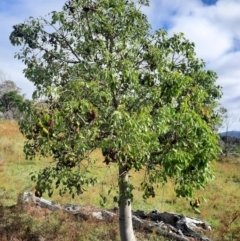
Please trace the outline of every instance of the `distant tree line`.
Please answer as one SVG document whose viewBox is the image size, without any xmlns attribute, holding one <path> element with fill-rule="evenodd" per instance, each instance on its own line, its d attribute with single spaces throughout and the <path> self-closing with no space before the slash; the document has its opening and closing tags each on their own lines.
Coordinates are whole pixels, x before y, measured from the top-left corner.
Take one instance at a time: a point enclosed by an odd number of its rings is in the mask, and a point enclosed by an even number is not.
<svg viewBox="0 0 240 241">
<path fill-rule="evenodd" d="M 233 136 L 231 136 L 228 134 L 224 135 L 220 135 L 221 142 L 220 144 L 222 151 L 225 156 L 236 155 L 240 155 L 240 138 Z"/>
<path fill-rule="evenodd" d="M 231 136 L 221 136 L 221 140 L 224 142 L 228 142 L 227 141 L 233 145 L 240 145 L 240 138 Z"/>
</svg>

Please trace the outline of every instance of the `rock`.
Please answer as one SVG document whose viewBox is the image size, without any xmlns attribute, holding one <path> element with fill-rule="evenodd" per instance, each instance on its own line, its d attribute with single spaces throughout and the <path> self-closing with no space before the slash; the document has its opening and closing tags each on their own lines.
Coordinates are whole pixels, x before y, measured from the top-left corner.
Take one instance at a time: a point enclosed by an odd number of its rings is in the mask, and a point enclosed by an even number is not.
<svg viewBox="0 0 240 241">
<path fill-rule="evenodd" d="M 21 199 L 21 195 L 18 199 L 18 203 L 27 202 L 33 202 L 38 206 L 42 208 L 47 208 L 52 211 L 56 210 L 61 209 L 61 206 L 58 204 L 54 204 L 54 203 L 43 198 L 36 197 L 33 193 L 29 192 L 24 192 L 22 197 Z"/>
<path fill-rule="evenodd" d="M 27 202 L 34 202 L 34 197 L 33 193 L 29 192 L 24 192 L 22 196 L 20 195 L 18 199 L 18 203 Z"/>
<path fill-rule="evenodd" d="M 104 210 L 102 211 L 94 212 L 93 211 L 92 216 L 97 219 L 102 220 L 108 221 L 115 216 L 116 216 L 116 214 L 112 212 Z"/>
<path fill-rule="evenodd" d="M 170 237 L 178 241 L 185 240 L 189 241 L 190 239 L 194 240 L 203 241 L 211 241 L 207 238 L 202 236 L 195 232 L 195 230 L 211 230 L 211 226 L 202 221 L 198 219 L 186 217 L 183 215 L 172 213 L 165 212 L 160 214 L 157 210 L 154 210 L 148 214 L 145 214 L 144 211 L 138 210 L 135 212 L 133 212 L 133 219 L 134 223 L 139 227 L 139 222 L 134 216 L 136 216 L 144 220 L 146 220 L 143 226 L 149 230 L 153 230 L 153 227 L 162 235 L 166 237 Z"/>
<path fill-rule="evenodd" d="M 76 205 L 72 204 L 67 204 L 63 206 L 63 210 L 70 213 L 76 214 L 80 212 L 81 210 L 81 206 Z"/>
</svg>

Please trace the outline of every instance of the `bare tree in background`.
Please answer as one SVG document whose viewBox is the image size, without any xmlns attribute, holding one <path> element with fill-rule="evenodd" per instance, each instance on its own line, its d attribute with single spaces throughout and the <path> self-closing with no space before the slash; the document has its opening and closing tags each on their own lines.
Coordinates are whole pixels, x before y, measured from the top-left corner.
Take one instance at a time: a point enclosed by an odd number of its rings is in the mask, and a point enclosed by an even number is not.
<svg viewBox="0 0 240 241">
<path fill-rule="evenodd" d="M 228 113 L 227 109 L 223 107 L 220 107 L 219 110 L 219 112 L 221 120 L 221 126 L 218 126 L 225 130 L 224 146 L 223 151 L 226 157 L 227 156 L 229 155 L 231 145 L 229 135 L 229 130 L 232 125 L 234 122 L 235 121 L 232 115 Z"/>
<path fill-rule="evenodd" d="M 6 74 L 2 71 L 0 69 L 0 97 L 1 97 L 6 93 L 11 91 L 15 91 L 20 92 L 21 90 L 14 82 L 8 79 L 7 80 Z"/>
</svg>

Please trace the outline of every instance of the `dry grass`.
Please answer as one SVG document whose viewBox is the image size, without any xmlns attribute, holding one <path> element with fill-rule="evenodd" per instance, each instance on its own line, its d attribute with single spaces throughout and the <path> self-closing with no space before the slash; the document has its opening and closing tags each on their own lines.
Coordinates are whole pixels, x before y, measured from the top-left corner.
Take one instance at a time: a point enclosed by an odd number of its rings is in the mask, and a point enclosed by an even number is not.
<svg viewBox="0 0 240 241">
<path fill-rule="evenodd" d="M 170 211 L 184 214 L 190 216 L 195 216 L 208 222 L 213 226 L 213 230 L 209 235 L 213 240 L 230 241 L 236 241 L 240 240 L 240 207 L 239 203 L 240 197 L 240 158 L 227 158 L 215 163 L 213 166 L 216 176 L 215 180 L 208 184 L 205 190 L 197 191 L 195 196 L 201 198 L 203 195 L 207 201 L 202 201 L 200 209 L 201 213 L 197 214 L 192 210 L 187 200 L 183 199 L 176 199 L 172 182 L 162 186 L 156 191 L 156 198 L 151 198 L 145 201 L 141 197 L 142 194 L 138 185 L 134 192 L 134 196 L 133 209 L 141 209 L 147 211 L 154 209 L 161 211 Z M 44 159 L 40 161 L 26 161 L 23 152 L 23 147 L 24 139 L 20 133 L 16 122 L 12 122 L 0 121 L 0 201 L 6 207 L 15 204 L 19 193 L 21 193 L 26 190 L 31 191 L 34 189 L 34 184 L 30 180 L 29 173 L 48 165 L 51 160 Z M 19 215 L 18 221 L 22 231 L 23 225 L 27 230 L 21 232 L 24 237 L 33 233 L 40 235 L 38 230 L 47 230 L 44 234 L 50 240 L 119 240 L 117 222 L 105 224 L 92 222 L 83 223 L 79 224 L 71 219 L 67 214 L 39 213 L 36 210 L 29 208 L 28 212 L 14 211 L 10 216 Z M 96 168 L 92 170 L 93 175 L 98 176 L 99 182 L 96 186 L 88 188 L 88 191 L 73 200 L 68 194 L 62 198 L 56 192 L 52 198 L 52 200 L 63 204 L 70 203 L 99 206 L 100 198 L 100 193 L 106 195 L 110 187 L 116 187 L 117 168 L 113 165 L 106 167 L 100 150 L 96 150 L 91 157 L 97 159 Z M 144 175 L 143 171 L 136 173 L 131 173 L 132 177 L 131 182 L 137 185 L 140 183 Z M 158 240 L 154 234 L 150 236 L 146 234 L 138 234 L 141 240 Z M 106 208 L 111 208 L 115 205 L 112 201 L 112 197 L 117 193 L 112 192 L 109 196 L 108 200 L 106 204 Z M 112 232 L 114 237 L 105 236 Z M 71 236 L 65 234 L 71 232 Z M 46 220 L 48 220 L 48 224 L 46 227 Z M 58 235 L 56 238 L 56 228 Z M 31 222 L 33 226 L 29 226 Z M 90 230 L 97 230 L 93 232 Z"/>
<path fill-rule="evenodd" d="M 0 121 L 0 170 L 1 174 L 0 179 L 0 197 L 5 205 L 11 205 L 15 203 L 17 199 L 18 194 L 26 190 L 32 190 L 34 186 L 29 177 L 29 173 L 42 167 L 46 166 L 46 161 L 38 162 L 39 163 L 34 162 L 26 161 L 23 151 L 24 138 L 19 131 L 17 123 L 14 121 Z"/>
</svg>

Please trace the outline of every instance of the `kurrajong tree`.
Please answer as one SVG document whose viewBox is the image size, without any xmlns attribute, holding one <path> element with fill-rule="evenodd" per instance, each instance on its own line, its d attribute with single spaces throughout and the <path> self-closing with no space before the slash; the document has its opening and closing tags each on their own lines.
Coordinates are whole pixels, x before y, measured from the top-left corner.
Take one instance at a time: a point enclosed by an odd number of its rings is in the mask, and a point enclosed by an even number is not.
<svg viewBox="0 0 240 241">
<path fill-rule="evenodd" d="M 83 193 L 87 185 L 96 183 L 97 177 L 91 175 L 84 164 L 92 152 L 97 148 L 101 148 L 107 165 L 117 165 L 119 172 L 118 179 L 119 195 L 114 199 L 119 203 L 120 217 L 120 232 L 121 240 L 136 240 L 132 229 L 131 208 L 133 186 L 128 179 L 130 171 L 133 176 L 135 171 L 145 170 L 145 177 L 141 184 L 144 198 L 155 196 L 154 183 L 164 183 L 170 178 L 174 180 L 176 185 L 175 191 L 178 196 L 191 197 L 194 189 L 203 187 L 212 176 L 210 165 L 216 154 L 218 138 L 214 130 L 217 120 L 214 115 L 214 108 L 221 95 L 221 88 L 215 84 L 217 76 L 213 71 L 206 70 L 204 62 L 196 58 L 193 44 L 184 38 L 183 34 L 176 34 L 169 38 L 164 30 L 152 31 L 146 16 L 139 10 L 139 6 L 148 5 L 148 0 L 139 0 L 137 5 L 132 0 L 73 0 L 65 3 L 61 12 L 51 12 L 48 18 L 31 18 L 23 23 L 15 25 L 10 37 L 12 45 L 21 45 L 22 49 L 15 55 L 27 65 L 24 70 L 25 76 L 34 83 L 36 90 L 33 94 L 34 101 L 25 107 L 26 117 L 20 121 L 20 130 L 27 139 L 24 150 L 28 158 L 33 158 L 38 154 L 52 157 L 55 163 L 43 169 L 36 178 L 36 194 L 41 196 L 44 191 L 51 195 L 54 189 L 58 188 L 61 194 L 68 192 L 73 195 Z"/>
</svg>

